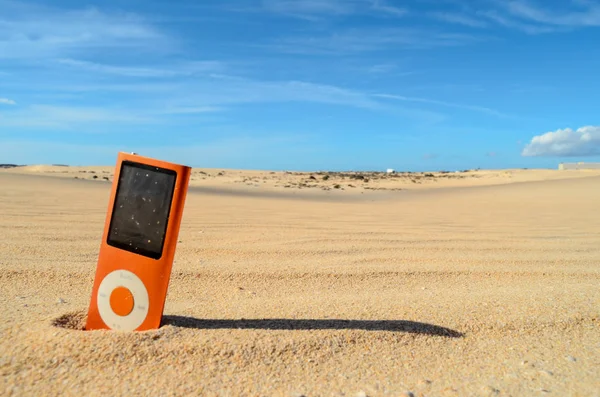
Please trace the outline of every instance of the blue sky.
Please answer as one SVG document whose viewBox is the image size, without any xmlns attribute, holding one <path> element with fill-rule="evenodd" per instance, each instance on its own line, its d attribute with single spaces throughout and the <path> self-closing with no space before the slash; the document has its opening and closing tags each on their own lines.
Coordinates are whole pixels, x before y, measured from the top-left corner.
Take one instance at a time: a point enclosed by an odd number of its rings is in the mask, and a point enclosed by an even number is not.
<svg viewBox="0 0 600 397">
<path fill-rule="evenodd" d="M 376 170 L 390 167 L 400 170 L 425 170 L 522 167 L 555 169 L 560 161 L 600 161 L 600 117 L 598 96 L 600 85 L 600 3 L 590 0 L 538 1 L 460 0 L 266 0 L 204 1 L 109 0 L 93 4 L 69 0 L 38 2 L 0 0 L 0 163 L 38 164 L 113 165 L 118 151 L 129 151 L 199 167 L 214 167 L 289 170 Z"/>
</svg>

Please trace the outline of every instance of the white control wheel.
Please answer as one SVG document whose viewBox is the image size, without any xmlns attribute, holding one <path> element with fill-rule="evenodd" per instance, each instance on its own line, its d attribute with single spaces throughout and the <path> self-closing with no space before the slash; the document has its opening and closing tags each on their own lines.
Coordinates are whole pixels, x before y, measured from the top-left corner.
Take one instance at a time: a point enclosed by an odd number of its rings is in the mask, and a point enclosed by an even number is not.
<svg viewBox="0 0 600 397">
<path fill-rule="evenodd" d="M 149 309 L 149 297 L 146 287 L 138 276 L 127 270 L 117 270 L 108 274 L 102 281 L 98 289 L 97 300 L 97 304 L 100 316 L 106 325 L 113 330 L 126 331 L 133 331 L 139 327 L 145 320 Z M 125 316 L 121 316 L 115 313 L 111 307 L 110 298 L 113 291 L 119 287 L 123 287 L 129 290 L 133 297 L 133 308 L 129 314 Z"/>
</svg>

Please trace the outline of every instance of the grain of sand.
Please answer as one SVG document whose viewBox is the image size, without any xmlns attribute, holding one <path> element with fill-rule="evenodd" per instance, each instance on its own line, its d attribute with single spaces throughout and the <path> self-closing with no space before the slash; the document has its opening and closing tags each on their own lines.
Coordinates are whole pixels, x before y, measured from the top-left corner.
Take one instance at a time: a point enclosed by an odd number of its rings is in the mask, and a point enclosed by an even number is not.
<svg viewBox="0 0 600 397">
<path fill-rule="evenodd" d="M 157 331 L 126 333 L 81 330 L 86 314 L 109 193 L 110 183 L 17 172 L 0 172 L 0 307 L 4 318 L 0 325 L 0 395 L 65 395 L 342 396 L 548 395 L 597 396 L 600 389 L 600 177 L 580 174 L 566 178 L 537 178 L 527 182 L 465 188 L 423 189 L 368 194 L 323 192 L 298 196 L 274 187 L 266 194 L 246 191 L 192 190 L 187 201 L 165 312 L 164 325 Z"/>
</svg>

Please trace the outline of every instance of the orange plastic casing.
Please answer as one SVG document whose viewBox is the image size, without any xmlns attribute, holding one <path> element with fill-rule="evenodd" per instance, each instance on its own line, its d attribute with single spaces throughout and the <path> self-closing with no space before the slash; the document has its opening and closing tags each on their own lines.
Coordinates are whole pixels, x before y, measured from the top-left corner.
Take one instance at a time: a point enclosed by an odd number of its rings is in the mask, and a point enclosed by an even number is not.
<svg viewBox="0 0 600 397">
<path fill-rule="evenodd" d="M 119 152 L 113 181 L 103 235 L 100 247 L 95 276 L 85 329 L 89 330 L 110 329 L 100 316 L 97 299 L 99 286 L 103 279 L 110 273 L 116 270 L 127 270 L 135 274 L 143 282 L 148 294 L 148 310 L 147 315 L 139 327 L 135 331 L 155 329 L 160 327 L 176 248 L 191 171 L 190 167 L 171 163 L 124 152 Z M 176 171 L 175 183 L 164 240 L 162 255 L 158 260 L 117 248 L 107 243 L 112 215 L 119 183 L 121 167 L 124 160 Z"/>
</svg>

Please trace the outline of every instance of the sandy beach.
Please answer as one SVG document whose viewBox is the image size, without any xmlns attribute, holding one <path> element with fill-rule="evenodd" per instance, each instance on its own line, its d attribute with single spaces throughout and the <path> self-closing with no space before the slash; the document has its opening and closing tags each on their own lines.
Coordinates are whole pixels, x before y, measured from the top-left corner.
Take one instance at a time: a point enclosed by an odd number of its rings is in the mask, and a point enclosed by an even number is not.
<svg viewBox="0 0 600 397">
<path fill-rule="evenodd" d="M 15 396 L 33 395 L 304 396 L 600 396 L 600 171 L 485 170 L 445 173 L 373 173 L 283 172 L 194 169 L 187 201 L 164 314 L 164 324 L 159 330 L 133 333 L 82 330 L 89 301 L 114 167 L 27 166 L 0 170 L 0 305 L 4 317 L 0 325 L 0 394 Z"/>
</svg>

